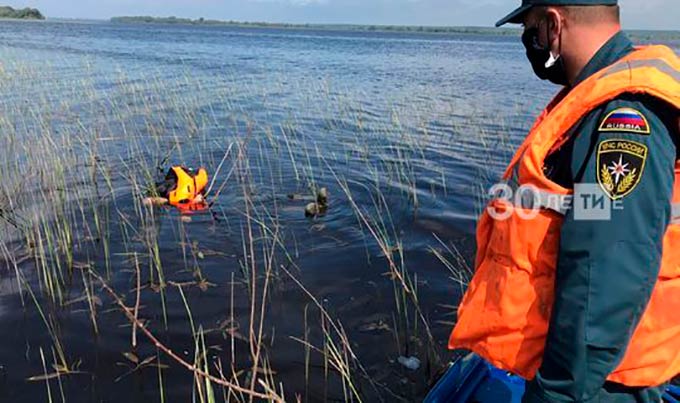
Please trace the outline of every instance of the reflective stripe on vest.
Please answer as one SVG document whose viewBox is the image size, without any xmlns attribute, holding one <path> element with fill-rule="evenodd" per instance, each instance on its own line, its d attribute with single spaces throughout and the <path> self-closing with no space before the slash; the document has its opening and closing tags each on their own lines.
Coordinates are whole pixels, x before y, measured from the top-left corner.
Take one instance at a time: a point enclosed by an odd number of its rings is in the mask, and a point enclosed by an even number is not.
<svg viewBox="0 0 680 403">
<path fill-rule="evenodd" d="M 601 78 L 605 78 L 609 76 L 623 71 L 646 67 L 650 67 L 654 68 L 660 72 L 673 78 L 680 83 L 680 71 L 675 69 L 665 61 L 661 59 L 643 59 L 641 60 L 634 60 L 618 63 L 609 68 L 602 76 Z"/>
<path fill-rule="evenodd" d="M 672 209 L 671 218 L 671 224 L 678 225 L 680 225 L 680 203 L 673 203 L 672 206 L 671 211 Z"/>
</svg>

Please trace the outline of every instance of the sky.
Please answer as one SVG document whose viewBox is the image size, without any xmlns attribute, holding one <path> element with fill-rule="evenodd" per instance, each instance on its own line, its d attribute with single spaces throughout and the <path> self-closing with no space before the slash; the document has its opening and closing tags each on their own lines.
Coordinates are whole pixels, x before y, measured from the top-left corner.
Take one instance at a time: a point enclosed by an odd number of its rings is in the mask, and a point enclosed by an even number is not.
<svg viewBox="0 0 680 403">
<path fill-rule="evenodd" d="M 331 23 L 453 26 L 492 26 L 495 22 L 520 4 L 520 0 L 18 0 L 8 2 L 13 7 L 36 7 L 49 18 L 70 18 L 107 19 L 114 16 L 135 15 L 170 16 L 227 20 L 302 23 Z M 669 29 L 680 30 L 680 0 L 620 0 L 624 29 Z"/>
</svg>

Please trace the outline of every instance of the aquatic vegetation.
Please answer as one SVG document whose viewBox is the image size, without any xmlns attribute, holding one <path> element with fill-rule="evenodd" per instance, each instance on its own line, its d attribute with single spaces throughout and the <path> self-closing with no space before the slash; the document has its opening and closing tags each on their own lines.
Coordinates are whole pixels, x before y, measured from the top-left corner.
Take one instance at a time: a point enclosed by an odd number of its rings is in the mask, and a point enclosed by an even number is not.
<svg viewBox="0 0 680 403">
<path fill-rule="evenodd" d="M 125 383 L 138 376 L 153 384 L 161 401 L 184 395 L 178 387 L 190 388 L 194 402 L 272 400 L 410 401 L 422 395 L 430 378 L 446 361 L 445 341 L 451 309 L 430 298 L 424 265 L 441 271 L 441 278 L 452 277 L 446 289 L 459 290 L 469 277 L 469 263 L 451 239 L 441 240 L 427 228 L 427 242 L 413 246 L 401 222 L 415 223 L 424 209 L 437 209 L 436 199 L 456 191 L 482 200 L 484 184 L 499 161 L 469 151 L 477 146 L 489 150 L 511 148 L 510 133 L 482 129 L 471 117 L 465 127 L 441 126 L 446 112 L 410 109 L 407 103 L 391 105 L 389 111 L 378 111 L 327 81 L 306 86 L 296 96 L 309 98 L 315 120 L 296 114 L 296 100 L 284 106 L 276 95 L 297 90 L 284 76 L 276 77 L 265 87 L 232 75 L 203 76 L 187 70 L 133 72 L 121 67 L 91 65 L 87 58 L 51 66 L 49 60 L 37 64 L 4 47 L 0 80 L 0 101 L 0 166 L 6 180 L 0 182 L 0 255 L 27 315 L 36 313 L 47 336 L 25 342 L 34 346 L 27 358 L 34 372 L 25 378 L 45 384 L 48 399 L 69 401 L 69 385 L 79 385 L 81 373 L 94 374 L 92 382 Z M 207 195 L 211 211 L 183 220 L 174 210 L 143 203 L 144 198 L 172 163 L 207 167 L 212 176 Z M 117 376 L 103 380 L 92 355 L 116 347 Z M 450 170 L 437 160 L 458 160 L 473 174 L 468 185 L 449 187 Z M 398 357 L 410 357 L 423 363 L 412 371 L 401 367 Z M 319 211 L 307 220 L 302 213 L 310 199 Z M 327 285 L 309 274 L 319 270 L 329 271 Z M 74 324 L 85 323 L 92 333 L 73 335 Z M 337 273 L 337 269 L 359 264 L 360 270 Z M 78 342 L 93 339 L 98 346 L 81 347 Z M 379 310 L 372 319 L 365 310 Z M 473 210 L 460 213 L 471 220 Z M 373 302 L 385 292 L 384 303 Z M 336 251 L 335 262 L 326 257 Z"/>
</svg>

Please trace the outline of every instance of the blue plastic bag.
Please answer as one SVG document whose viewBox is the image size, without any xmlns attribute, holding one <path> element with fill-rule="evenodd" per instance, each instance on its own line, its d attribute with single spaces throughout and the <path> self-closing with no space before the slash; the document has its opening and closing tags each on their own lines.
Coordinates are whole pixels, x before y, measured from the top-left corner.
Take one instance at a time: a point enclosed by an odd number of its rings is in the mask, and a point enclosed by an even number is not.
<svg viewBox="0 0 680 403">
<path fill-rule="evenodd" d="M 476 354 L 471 353 L 454 362 L 426 397 L 424 403 L 520 403 L 525 390 L 525 382 L 522 378 L 498 369 L 494 367 Z M 663 397 L 665 403 L 680 403 L 680 387 L 671 385 L 666 391 Z"/>
</svg>

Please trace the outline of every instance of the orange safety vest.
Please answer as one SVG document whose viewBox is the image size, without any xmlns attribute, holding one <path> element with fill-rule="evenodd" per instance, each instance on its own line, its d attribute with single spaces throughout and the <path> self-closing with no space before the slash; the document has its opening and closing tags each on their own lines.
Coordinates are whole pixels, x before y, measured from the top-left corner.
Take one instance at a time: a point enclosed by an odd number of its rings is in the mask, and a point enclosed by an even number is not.
<svg viewBox="0 0 680 403">
<path fill-rule="evenodd" d="M 206 170 L 202 168 L 197 171 L 196 175 L 192 175 L 186 171 L 183 167 L 171 167 L 177 178 L 177 182 L 175 188 L 168 193 L 169 204 L 178 208 L 185 210 L 199 210 L 196 206 L 205 204 L 203 203 L 195 203 L 196 197 L 203 192 L 208 183 L 208 178 Z"/>
<path fill-rule="evenodd" d="M 680 60 L 671 49 L 663 46 L 651 46 L 638 49 L 614 64 L 600 71 L 569 91 L 563 90 L 541 115 L 514 157 L 504 175 L 504 181 L 513 189 L 532 185 L 534 194 L 529 207 L 520 196 L 519 201 L 495 197 L 488 207 L 498 214 L 510 213 L 507 219 L 494 219 L 487 209 L 480 218 L 477 230 L 477 251 L 474 276 L 459 307 L 457 324 L 450 337 L 449 349 L 464 348 L 477 353 L 496 366 L 532 380 L 542 362 L 554 296 L 554 285 L 561 225 L 568 208 L 554 200 L 569 200 L 574 190 L 564 188 L 546 178 L 543 169 L 545 158 L 567 140 L 570 129 L 591 111 L 625 93 L 648 94 L 680 109 Z M 608 377 L 609 381 L 631 386 L 657 386 L 680 374 L 680 161 L 676 165 L 672 204 L 673 218 L 663 240 L 663 252 L 660 273 L 648 305 L 631 339 L 622 362 Z M 538 214 L 532 219 L 529 208 L 538 208 Z"/>
</svg>

